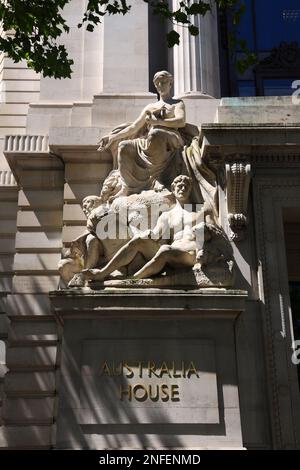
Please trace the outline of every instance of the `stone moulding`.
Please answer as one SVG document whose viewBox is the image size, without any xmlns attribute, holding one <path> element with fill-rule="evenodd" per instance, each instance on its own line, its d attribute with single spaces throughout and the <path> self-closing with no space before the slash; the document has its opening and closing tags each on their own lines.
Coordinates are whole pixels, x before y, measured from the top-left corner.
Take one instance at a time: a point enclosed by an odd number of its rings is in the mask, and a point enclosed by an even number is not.
<svg viewBox="0 0 300 470">
<path fill-rule="evenodd" d="M 268 170 L 275 168 L 290 169 L 299 168 L 300 162 L 300 127 L 298 123 L 279 123 L 243 123 L 239 124 L 225 123 L 201 124 L 201 135 L 202 155 L 208 159 L 212 159 L 219 162 L 219 167 L 223 167 L 225 171 L 219 173 L 225 176 L 222 184 L 226 192 L 227 203 L 226 207 L 229 230 L 228 236 L 236 243 L 245 237 L 247 222 L 247 208 L 251 176 L 259 167 Z"/>
<path fill-rule="evenodd" d="M 251 176 L 251 164 L 245 162 L 226 163 L 227 198 L 228 221 L 230 229 L 230 238 L 235 241 L 239 241 L 243 239 L 247 223 L 247 207 L 248 203 L 249 187 Z"/>
<path fill-rule="evenodd" d="M 34 153 L 49 153 L 49 140 L 48 135 L 6 135 L 5 138 L 4 153 L 23 153 L 27 152 Z"/>
<path fill-rule="evenodd" d="M 182 316 L 193 315 L 197 312 L 201 312 L 201 315 L 217 315 L 236 318 L 245 308 L 245 301 L 249 294 L 242 290 L 219 288 L 210 288 L 194 290 L 147 288 L 142 289 L 108 287 L 97 291 L 86 287 L 74 289 L 63 289 L 49 293 L 50 301 L 56 316 L 60 322 L 67 318 L 92 317 L 103 318 L 131 316 L 163 316 Z M 145 297 L 147 297 L 147 307 L 145 303 Z"/>
<path fill-rule="evenodd" d="M 16 181 L 12 172 L 8 170 L 0 170 L 0 186 L 8 187 L 12 187 L 16 186 Z"/>
<path fill-rule="evenodd" d="M 5 136 L 4 149 L 4 154 L 11 169 L 13 176 L 18 184 L 21 184 L 22 177 L 24 168 L 31 169 L 52 169 L 56 168 L 63 169 L 63 163 L 58 155 L 53 155 L 49 147 L 49 135 L 27 135 L 9 135 Z"/>
</svg>

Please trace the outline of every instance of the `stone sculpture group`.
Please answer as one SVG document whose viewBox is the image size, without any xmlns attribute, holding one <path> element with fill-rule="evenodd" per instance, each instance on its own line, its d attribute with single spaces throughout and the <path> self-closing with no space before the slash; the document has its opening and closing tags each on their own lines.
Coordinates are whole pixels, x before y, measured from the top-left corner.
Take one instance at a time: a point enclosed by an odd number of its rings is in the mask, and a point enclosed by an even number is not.
<svg viewBox="0 0 300 470">
<path fill-rule="evenodd" d="M 113 169 L 104 181 L 100 196 L 87 196 L 81 204 L 88 221 L 85 232 L 72 242 L 69 249 L 59 263 L 59 271 L 66 285 L 70 287 L 82 287 L 86 285 L 149 286 L 167 287 L 178 286 L 196 287 L 231 286 L 233 281 L 233 258 L 231 246 L 223 230 L 218 223 L 218 186 L 216 169 L 202 158 L 197 128 L 186 123 L 184 102 L 171 97 L 172 77 L 168 72 L 162 71 L 155 74 L 153 81 L 159 95 L 159 101 L 145 107 L 134 123 L 121 125 L 100 140 L 98 150 L 112 153 Z"/>
</svg>

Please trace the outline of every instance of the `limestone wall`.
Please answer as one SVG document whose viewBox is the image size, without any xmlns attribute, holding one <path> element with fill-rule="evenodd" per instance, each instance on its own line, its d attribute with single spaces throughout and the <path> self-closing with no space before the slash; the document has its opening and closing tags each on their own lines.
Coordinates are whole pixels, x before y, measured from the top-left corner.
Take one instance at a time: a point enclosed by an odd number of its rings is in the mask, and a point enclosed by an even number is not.
<svg viewBox="0 0 300 470">
<path fill-rule="evenodd" d="M 2 53 L 0 57 L 0 170 L 10 170 L 3 155 L 4 141 L 4 136 L 8 134 L 24 134 L 26 129 L 26 122 L 29 102 L 38 101 L 40 88 L 40 76 L 32 70 L 28 69 L 25 62 L 15 63 Z"/>
</svg>

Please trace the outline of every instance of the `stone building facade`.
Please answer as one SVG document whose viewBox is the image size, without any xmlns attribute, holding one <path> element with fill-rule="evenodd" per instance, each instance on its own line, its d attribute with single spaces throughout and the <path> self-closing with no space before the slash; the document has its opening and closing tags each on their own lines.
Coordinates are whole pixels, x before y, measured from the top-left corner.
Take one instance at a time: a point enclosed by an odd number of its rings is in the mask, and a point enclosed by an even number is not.
<svg viewBox="0 0 300 470">
<path fill-rule="evenodd" d="M 199 20 L 200 36 L 192 39 L 183 30 L 181 45 L 170 52 L 158 44 L 159 27 L 142 1 L 134 0 L 131 13 L 122 18 L 110 17 L 92 34 L 76 27 L 84 8 L 84 0 L 73 0 L 68 7 L 67 16 L 71 30 L 65 41 L 75 62 L 72 78 L 58 81 L 41 77 L 21 64 L 15 64 L 3 55 L 1 59 L 0 147 L 0 281 L 1 397 L 0 448 L 213 448 L 288 449 L 300 447 L 300 396 L 297 366 L 292 361 L 292 345 L 297 337 L 295 305 L 291 305 L 290 285 L 300 281 L 298 240 L 300 231 L 300 102 L 293 96 L 221 98 L 217 12 Z M 197 298 L 181 292 L 118 291 L 110 295 L 69 293 L 63 301 L 59 293 L 60 280 L 57 267 L 63 249 L 82 233 L 87 222 L 80 203 L 88 195 L 99 194 L 103 183 L 112 168 L 112 160 L 97 151 L 97 140 L 122 122 L 133 122 L 144 106 L 156 100 L 149 77 L 163 67 L 174 74 L 174 93 L 184 99 L 188 122 L 199 128 L 201 154 L 218 165 L 219 222 L 231 240 L 236 266 L 236 281 L 232 289 L 202 290 Z M 83 406 L 67 387 L 62 377 L 68 367 L 64 343 L 76 354 L 76 342 L 90 341 L 86 354 L 94 358 L 92 341 L 106 342 L 113 332 L 114 342 L 126 345 L 126 341 L 158 341 L 166 343 L 178 340 L 179 329 L 183 331 L 183 340 L 202 338 L 213 341 L 216 352 L 216 381 L 224 383 L 215 396 L 208 399 L 207 409 L 219 410 L 216 416 L 202 410 L 195 422 L 189 417 L 170 423 L 167 411 L 164 421 L 148 420 L 138 411 L 134 419 L 97 417 L 97 390 L 94 403 Z M 211 346 L 201 343 L 195 354 L 211 355 Z M 96 416 L 88 418 L 85 409 Z M 61 407 L 70 400 L 74 404 Z"/>
</svg>

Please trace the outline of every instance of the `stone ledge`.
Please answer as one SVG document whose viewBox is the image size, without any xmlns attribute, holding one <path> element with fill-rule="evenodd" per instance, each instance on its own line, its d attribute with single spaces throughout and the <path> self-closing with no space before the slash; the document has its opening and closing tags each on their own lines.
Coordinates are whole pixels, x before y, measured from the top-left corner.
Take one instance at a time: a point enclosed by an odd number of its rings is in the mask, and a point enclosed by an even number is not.
<svg viewBox="0 0 300 470">
<path fill-rule="evenodd" d="M 257 96 L 255 97 L 227 97 L 221 98 L 220 105 L 221 106 L 239 107 L 242 106 L 284 106 L 293 104 L 293 96 Z"/>
<path fill-rule="evenodd" d="M 26 322 L 53 322 L 55 325 L 55 320 L 53 316 L 54 315 L 29 315 L 31 314 L 25 315 L 13 315 L 7 314 L 7 316 L 11 322 L 19 323 Z"/>
<path fill-rule="evenodd" d="M 296 130 L 300 128 L 300 120 L 299 122 L 289 123 L 278 122 L 268 123 L 236 122 L 230 123 L 232 122 L 218 123 L 205 123 L 201 124 L 201 129 L 240 129 L 253 129 L 257 130 L 269 128 L 272 129 L 283 129 L 287 128 Z"/>
<path fill-rule="evenodd" d="M 52 127 L 49 132 L 49 141 L 50 149 L 57 151 L 62 147 L 64 148 L 67 147 L 71 148 L 75 147 L 84 149 L 88 147 L 94 148 L 96 150 L 99 139 L 100 127 Z M 98 152 L 98 158 L 100 161 L 100 155 Z"/>
<path fill-rule="evenodd" d="M 210 288 L 194 290 L 156 289 L 143 288 L 138 289 L 118 288 L 106 288 L 96 291 L 86 287 L 75 289 L 67 289 L 50 292 L 49 296 L 56 315 L 60 318 L 76 318 L 80 319 L 90 317 L 97 318 L 102 317 L 106 318 L 130 316 L 145 317 L 167 317 L 195 315 L 199 314 L 203 317 L 207 317 L 236 318 L 245 308 L 245 301 L 248 295 L 246 291 L 220 288 Z"/>
<path fill-rule="evenodd" d="M 49 391 L 43 391 L 23 390 L 22 389 L 16 390 L 11 390 L 4 387 L 6 397 L 11 398 L 26 398 L 39 399 L 46 398 L 51 397 L 49 398 L 54 398 L 57 394 L 55 390 Z"/>
<path fill-rule="evenodd" d="M 254 124 L 250 123 L 227 123 L 201 124 L 200 142 L 202 149 L 202 157 L 218 159 L 220 163 L 245 158 L 251 163 L 257 164 L 262 158 L 268 166 L 273 167 L 273 160 L 280 157 L 288 159 L 292 156 L 296 157 L 292 163 L 295 166 L 299 166 L 300 134 L 300 123 L 261 123 Z"/>
<path fill-rule="evenodd" d="M 125 93 L 112 93 L 105 92 L 94 95 L 94 100 L 105 99 L 114 99 L 118 98 L 127 99 L 145 99 L 145 98 L 150 100 L 157 99 L 157 97 L 156 93 L 146 92 L 141 92 L 135 93 L 137 92 Z"/>
<path fill-rule="evenodd" d="M 5 427 L 8 426 L 17 426 L 15 427 L 22 426 L 51 426 L 54 422 L 53 418 L 45 419 L 30 419 L 32 418 L 24 419 L 7 419 L 3 418 L 3 423 Z"/>
<path fill-rule="evenodd" d="M 25 365 L 15 364 L 11 363 L 13 364 L 9 364 L 9 371 L 12 372 L 23 373 L 42 372 L 55 372 L 57 367 L 55 366 L 57 365 Z"/>
<path fill-rule="evenodd" d="M 49 155 L 49 147 L 48 142 L 49 140 L 47 135 L 33 135 L 25 134 L 23 135 L 6 135 L 4 145 L 4 154 L 12 171 L 14 179 L 18 185 L 23 185 L 22 177 L 24 168 L 37 169 L 41 170 L 62 169 L 63 164 L 57 157 Z"/>
<path fill-rule="evenodd" d="M 8 343 L 8 347 L 14 347 L 12 348 L 19 347 L 31 347 L 46 346 L 44 347 L 53 346 L 57 346 L 59 343 L 59 341 L 54 339 L 53 340 L 43 339 L 13 339 L 9 338 Z"/>
</svg>

